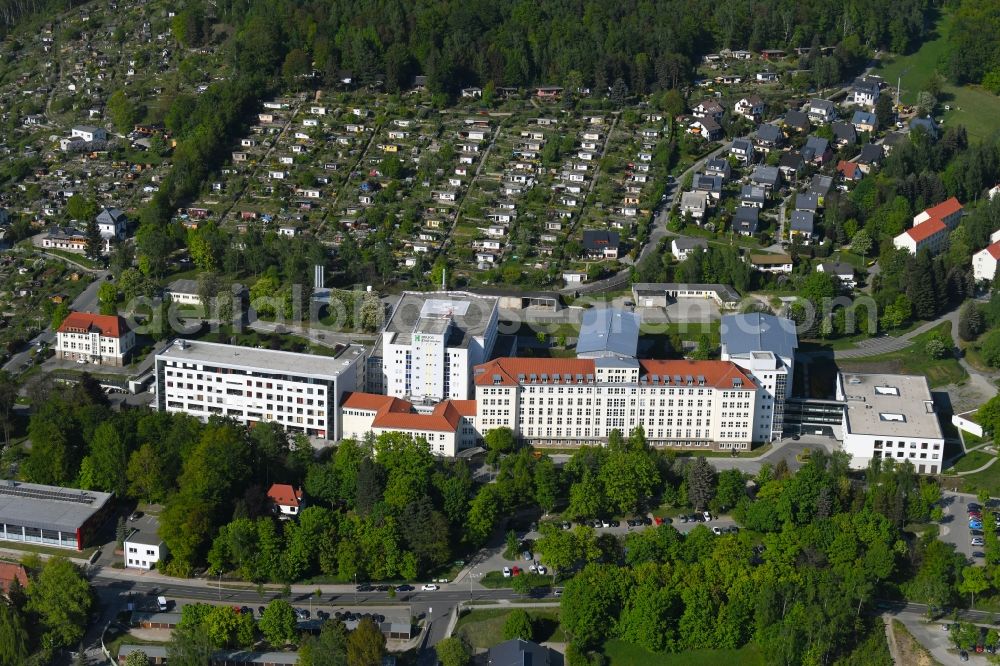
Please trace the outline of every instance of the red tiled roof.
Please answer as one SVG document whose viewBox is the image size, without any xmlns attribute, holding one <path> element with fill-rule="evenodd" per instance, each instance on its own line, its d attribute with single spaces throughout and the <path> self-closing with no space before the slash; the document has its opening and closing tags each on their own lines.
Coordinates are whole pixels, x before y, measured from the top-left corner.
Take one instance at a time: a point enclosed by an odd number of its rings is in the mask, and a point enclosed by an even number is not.
<svg viewBox="0 0 1000 666">
<path fill-rule="evenodd" d="M 430 414 L 414 413 L 412 404 L 408 401 L 390 396 L 355 392 L 347 395 L 342 404 L 342 408 L 363 410 L 376 412 L 372 423 L 372 427 L 388 429 L 455 432 L 462 417 L 474 417 L 476 413 L 476 402 L 472 400 L 447 400 L 437 404 Z"/>
<path fill-rule="evenodd" d="M 1000 240 L 988 246 L 986 249 L 993 258 L 1000 261 Z"/>
<path fill-rule="evenodd" d="M 906 232 L 914 241 L 919 242 L 923 241 L 936 234 L 947 230 L 947 227 L 941 219 L 936 217 L 927 220 L 910 229 Z"/>
<path fill-rule="evenodd" d="M 860 168 L 858 164 L 845 160 L 841 160 L 836 167 L 837 172 L 841 173 L 844 177 L 851 178 L 855 177 Z"/>
<path fill-rule="evenodd" d="M 122 317 L 114 315 L 101 315 L 82 312 L 71 312 L 63 321 L 57 332 L 65 333 L 69 332 L 78 333 L 85 333 L 95 329 L 103 336 L 118 338 L 128 329 Z"/>
<path fill-rule="evenodd" d="M 0 562 L 0 587 L 3 593 L 7 594 L 14 580 L 18 581 L 22 589 L 26 589 L 28 585 L 28 577 L 25 568 L 20 564 L 4 562 Z"/>
<path fill-rule="evenodd" d="M 302 490 L 294 487 L 288 484 L 272 484 L 267 493 L 268 498 L 276 504 L 281 506 L 294 507 L 299 507 L 303 497 Z"/>
<path fill-rule="evenodd" d="M 932 219 L 942 219 L 962 210 L 964 206 L 954 197 L 923 211 Z"/>
<path fill-rule="evenodd" d="M 517 376 L 523 375 L 528 379 L 533 373 L 538 381 L 543 373 L 550 377 L 550 383 L 557 383 L 554 379 L 558 374 L 559 384 L 574 384 L 586 382 L 586 375 L 595 376 L 595 364 L 593 359 L 549 359 L 499 358 L 476 367 L 475 384 L 481 386 L 518 386 Z M 705 378 L 705 385 L 731 389 L 733 379 L 741 379 L 744 386 L 753 386 L 752 381 L 734 363 L 714 360 L 706 361 L 672 360 L 640 360 L 640 382 L 645 381 L 652 375 L 657 375 L 664 384 L 680 375 L 685 386 L 687 376 Z M 576 375 L 583 375 L 583 382 L 577 382 Z M 570 382 L 563 381 L 566 374 L 571 376 Z M 494 382 L 494 376 L 499 376 L 500 382 Z"/>
</svg>

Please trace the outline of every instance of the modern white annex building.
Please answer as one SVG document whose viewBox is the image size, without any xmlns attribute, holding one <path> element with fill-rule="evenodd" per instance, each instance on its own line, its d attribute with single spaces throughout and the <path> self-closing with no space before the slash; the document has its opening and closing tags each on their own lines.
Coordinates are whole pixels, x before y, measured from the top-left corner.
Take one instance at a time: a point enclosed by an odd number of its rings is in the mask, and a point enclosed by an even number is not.
<svg viewBox="0 0 1000 666">
<path fill-rule="evenodd" d="M 760 392 L 751 378 L 734 363 L 721 361 L 642 360 L 605 357 L 593 359 L 571 359 L 499 358 L 475 368 L 477 415 L 476 424 L 482 435 L 499 426 L 511 428 L 518 439 L 535 446 L 573 446 L 601 444 L 615 428 L 625 434 L 641 424 L 651 445 L 684 448 L 697 447 L 724 450 L 747 450 L 751 447 L 754 417 Z"/>
<path fill-rule="evenodd" d="M 935 474 L 940 473 L 944 450 L 944 438 L 926 378 L 915 375 L 839 373 L 837 379 L 836 398 L 845 402 L 842 438 L 844 450 L 851 455 L 851 467 L 864 469 L 873 458 L 891 458 L 899 462 L 910 461 L 918 473 Z"/>
<path fill-rule="evenodd" d="M 302 433 L 313 438 L 335 441 L 340 439 L 339 412 L 342 393 L 355 390 L 362 377 L 364 350 L 361 346 L 346 346 L 335 356 L 330 357 L 177 339 L 155 358 L 157 410 L 183 412 L 206 420 L 213 415 L 227 416 L 245 424 L 276 422 L 292 433 Z"/>
<path fill-rule="evenodd" d="M 425 405 L 448 399 L 464 400 L 472 397 L 472 369 L 490 357 L 496 338 L 499 313 L 498 298 L 464 292 L 404 292 L 393 309 L 379 338 L 368 359 L 367 372 L 368 392 L 388 395 Z"/>
<path fill-rule="evenodd" d="M 721 322 L 721 361 L 731 361 L 750 374 L 761 390 L 756 407 L 753 440 L 761 443 L 782 438 L 785 401 L 791 396 L 793 385 L 794 358 L 798 343 L 795 323 L 788 319 L 760 313 L 724 315 Z"/>
</svg>

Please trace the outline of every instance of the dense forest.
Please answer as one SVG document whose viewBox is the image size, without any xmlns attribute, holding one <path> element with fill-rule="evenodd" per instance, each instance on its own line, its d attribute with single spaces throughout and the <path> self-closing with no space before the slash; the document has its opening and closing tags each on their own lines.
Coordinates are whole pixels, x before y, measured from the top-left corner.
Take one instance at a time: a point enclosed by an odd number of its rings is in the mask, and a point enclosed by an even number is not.
<svg viewBox="0 0 1000 666">
<path fill-rule="evenodd" d="M 954 17 L 949 34 L 947 69 L 949 74 L 956 83 L 980 83 L 995 94 L 1000 94 L 1000 9 L 994 0 L 961 0 L 951 3 L 955 5 Z"/>
<path fill-rule="evenodd" d="M 284 45 L 290 54 L 299 48 L 311 56 L 318 71 L 331 75 L 347 69 L 362 81 L 383 80 L 389 89 L 409 86 L 414 74 L 426 74 L 431 90 L 453 91 L 474 83 L 515 86 L 576 81 L 602 89 L 621 76 L 637 92 L 678 79 L 703 53 L 720 48 L 784 48 L 837 45 L 852 38 L 864 46 L 906 53 L 925 37 L 930 0 L 887 2 L 808 0 L 736 0 L 714 4 L 684 0 L 651 3 L 634 0 L 612 3 L 589 0 L 520 1 L 507 3 L 485 1 L 315 0 L 307 2 L 275 1 L 247 3 L 228 0 L 217 3 L 217 21 L 248 26 L 269 45 Z M 255 48 L 249 57 L 278 58 L 280 48 Z M 204 10 L 191 5 L 193 24 L 208 11 L 207 2 Z M 209 35 L 194 24 L 193 35 Z"/>
</svg>

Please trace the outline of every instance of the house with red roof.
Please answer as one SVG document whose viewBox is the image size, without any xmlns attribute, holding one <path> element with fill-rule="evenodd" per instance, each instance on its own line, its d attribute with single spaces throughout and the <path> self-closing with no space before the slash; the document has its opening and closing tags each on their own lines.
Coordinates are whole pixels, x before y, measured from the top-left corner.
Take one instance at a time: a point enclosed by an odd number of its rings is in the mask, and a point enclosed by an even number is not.
<svg viewBox="0 0 1000 666">
<path fill-rule="evenodd" d="M 29 582 L 27 573 L 25 569 L 21 564 L 9 562 L 0 562 L 0 591 L 4 596 L 8 595 L 11 587 L 16 580 L 22 589 L 26 590 Z"/>
<path fill-rule="evenodd" d="M 304 499 L 304 494 L 301 488 L 295 487 L 289 484 L 281 484 L 275 483 L 268 489 L 267 496 L 275 512 L 280 518 L 285 519 L 298 515 L 305 504 Z"/>
<path fill-rule="evenodd" d="M 369 432 L 378 435 L 389 432 L 401 432 L 416 438 L 425 438 L 433 455 L 453 457 L 461 450 L 475 446 L 482 439 L 476 427 L 476 400 L 445 400 L 429 408 L 417 408 L 411 402 L 397 397 L 358 392 L 346 394 L 341 407 L 342 431 L 344 437 L 360 440 Z"/>
<path fill-rule="evenodd" d="M 993 243 L 987 247 L 973 255 L 973 271 L 975 280 L 980 281 L 992 281 L 995 275 L 998 262 L 1000 259 L 1000 241 Z"/>
<path fill-rule="evenodd" d="M 863 177 L 864 173 L 860 166 L 856 163 L 850 161 L 842 160 L 837 163 L 836 170 L 838 174 L 840 174 L 844 181 L 852 182 L 860 180 Z"/>
<path fill-rule="evenodd" d="M 115 315 L 103 315 L 74 311 L 67 316 L 57 330 L 56 355 L 58 359 L 75 361 L 81 364 L 90 363 L 121 367 L 135 344 L 135 336 L 122 317 Z"/>
<path fill-rule="evenodd" d="M 950 231 L 956 227 L 961 220 L 963 207 L 954 196 L 947 200 L 920 213 L 913 218 L 913 227 L 905 231 L 894 239 L 894 246 L 900 249 L 905 249 L 914 255 L 925 248 L 933 254 L 936 254 L 946 248 Z"/>
</svg>

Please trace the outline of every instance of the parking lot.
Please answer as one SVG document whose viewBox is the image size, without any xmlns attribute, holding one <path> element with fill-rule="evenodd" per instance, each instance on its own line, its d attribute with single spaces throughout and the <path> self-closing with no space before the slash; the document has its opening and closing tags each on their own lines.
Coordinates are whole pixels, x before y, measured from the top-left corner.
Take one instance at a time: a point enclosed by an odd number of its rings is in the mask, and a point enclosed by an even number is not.
<svg viewBox="0 0 1000 666">
<path fill-rule="evenodd" d="M 974 535 L 970 525 L 968 510 L 969 502 L 979 505 L 974 496 L 949 492 L 943 492 L 942 499 L 944 517 L 941 522 L 939 538 L 944 542 L 953 544 L 957 552 L 963 554 L 968 561 L 979 564 L 983 562 L 982 555 L 983 549 L 982 545 L 973 546 L 970 541 Z M 990 512 L 1000 510 L 1000 503 L 992 499 L 982 511 L 984 520 L 993 520 Z"/>
<path fill-rule="evenodd" d="M 513 560 L 504 558 L 502 547 L 485 559 L 475 564 L 474 569 L 476 576 L 495 571 L 503 571 L 504 567 L 511 568 L 515 566 L 526 569 L 535 559 L 530 562 L 525 560 L 522 553 L 518 553 L 518 558 Z M 711 521 L 703 522 L 683 522 L 679 519 L 667 519 L 671 525 L 684 535 L 699 526 L 703 526 L 709 529 L 717 528 L 721 531 L 736 528 L 734 520 L 728 516 L 713 516 Z M 652 516 L 647 516 L 649 523 L 634 527 L 629 525 L 623 520 L 614 525 L 609 520 L 606 528 L 602 522 L 600 528 L 594 528 L 597 535 L 612 534 L 622 538 L 633 532 L 656 527 Z M 535 541 L 541 537 L 541 533 L 537 531 L 518 532 L 519 538 L 523 541 Z M 574 522 L 571 527 L 576 527 L 579 523 Z M 592 528 L 595 521 L 589 521 Z M 540 561 L 543 566 L 546 562 Z"/>
</svg>

